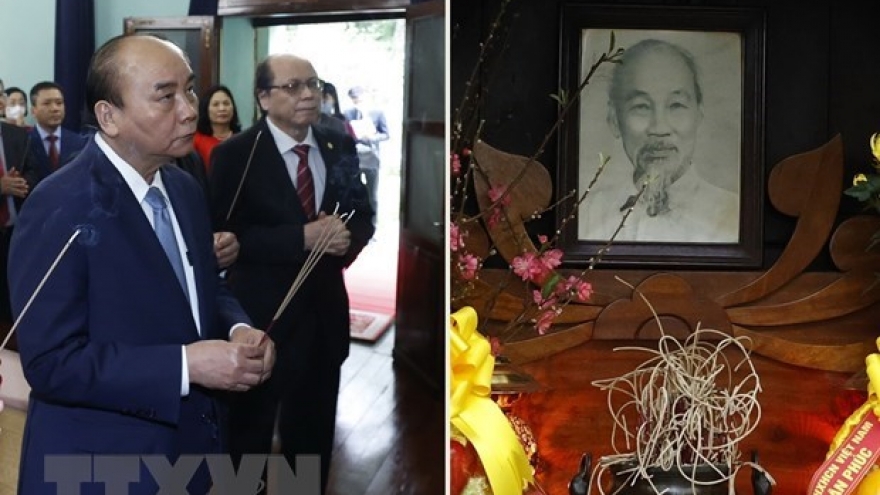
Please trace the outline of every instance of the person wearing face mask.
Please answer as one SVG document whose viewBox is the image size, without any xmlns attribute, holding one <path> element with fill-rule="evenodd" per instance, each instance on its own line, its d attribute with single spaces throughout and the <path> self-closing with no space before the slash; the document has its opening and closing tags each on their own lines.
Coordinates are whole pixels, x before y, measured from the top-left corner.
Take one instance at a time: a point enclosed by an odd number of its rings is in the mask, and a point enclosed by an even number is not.
<svg viewBox="0 0 880 495">
<path fill-rule="evenodd" d="M 322 99 L 321 110 L 317 124 L 343 133 L 353 134 L 349 126 L 347 126 L 347 120 L 340 110 L 337 91 L 333 84 L 325 81 L 322 91 Z"/>
<path fill-rule="evenodd" d="M 26 93 L 18 87 L 10 87 L 5 90 L 6 98 L 6 105 L 5 118 L 6 122 L 21 127 L 31 128 L 26 121 L 27 114 L 27 106 L 28 103 Z"/>
</svg>

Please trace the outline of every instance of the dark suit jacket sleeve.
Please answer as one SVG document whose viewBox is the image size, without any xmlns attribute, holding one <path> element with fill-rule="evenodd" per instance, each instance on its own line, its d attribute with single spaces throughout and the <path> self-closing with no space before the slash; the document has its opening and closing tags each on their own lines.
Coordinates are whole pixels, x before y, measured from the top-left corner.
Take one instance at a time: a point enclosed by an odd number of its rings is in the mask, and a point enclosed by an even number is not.
<svg viewBox="0 0 880 495">
<path fill-rule="evenodd" d="M 22 177 L 27 181 L 30 190 L 31 192 L 44 177 L 40 172 L 37 165 L 37 160 L 33 153 L 32 149 L 29 146 L 20 164 Z M 20 205 L 27 197 L 19 200 Z"/>
<path fill-rule="evenodd" d="M 372 237 L 375 231 L 373 220 L 375 213 L 370 206 L 368 195 L 365 185 L 361 181 L 357 155 L 354 140 L 348 135 L 335 136 L 336 144 L 335 149 L 339 150 L 339 156 L 334 158 L 333 168 L 329 171 L 328 188 L 324 195 L 329 195 L 329 200 L 340 199 L 341 211 L 354 211 L 354 215 L 348 223 L 347 227 L 351 233 L 351 245 L 342 260 L 344 267 L 351 265 Z"/>
<path fill-rule="evenodd" d="M 101 325 L 102 318 L 98 313 L 108 314 L 110 307 L 97 312 L 90 299 L 95 288 L 88 285 L 90 266 L 87 252 L 102 233 L 85 230 L 76 239 L 54 270 L 22 319 L 17 330 L 24 373 L 35 397 L 45 401 L 130 414 L 176 424 L 180 410 L 181 345 L 177 343 L 142 345 L 93 338 L 89 332 L 90 325 Z M 60 188 L 41 188 L 37 187 L 22 211 L 13 238 L 10 257 L 15 259 L 8 272 L 13 310 L 17 317 L 80 222 L 68 216 L 64 198 L 58 197 Z M 129 336 L 134 329 L 119 327 L 115 331 Z M 139 297 L 136 292 L 124 297 Z M 141 283 L 132 281 L 131 288 Z"/>
<path fill-rule="evenodd" d="M 30 141 L 29 134 L 25 129 L 12 125 L 4 123 L 0 123 L 2 127 L 0 134 L 3 140 L 4 152 L 6 159 L 6 167 L 7 171 L 13 169 L 17 170 L 27 182 L 31 191 L 39 181 L 40 176 L 35 167 L 35 159 L 30 150 L 29 141 Z M 25 198 L 14 197 L 15 205 L 20 208 Z"/>
</svg>

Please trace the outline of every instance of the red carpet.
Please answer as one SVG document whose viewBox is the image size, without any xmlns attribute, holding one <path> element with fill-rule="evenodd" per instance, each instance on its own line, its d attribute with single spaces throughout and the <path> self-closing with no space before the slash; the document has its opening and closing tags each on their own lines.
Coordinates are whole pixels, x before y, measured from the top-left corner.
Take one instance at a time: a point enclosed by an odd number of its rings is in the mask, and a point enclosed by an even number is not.
<svg viewBox="0 0 880 495">
<path fill-rule="evenodd" d="M 393 237 L 384 242 L 372 242 L 363 250 L 356 261 L 345 271 L 345 278 L 350 301 L 351 313 L 351 337 L 358 340 L 375 341 L 388 329 L 393 321 L 396 305 L 397 239 Z"/>
</svg>

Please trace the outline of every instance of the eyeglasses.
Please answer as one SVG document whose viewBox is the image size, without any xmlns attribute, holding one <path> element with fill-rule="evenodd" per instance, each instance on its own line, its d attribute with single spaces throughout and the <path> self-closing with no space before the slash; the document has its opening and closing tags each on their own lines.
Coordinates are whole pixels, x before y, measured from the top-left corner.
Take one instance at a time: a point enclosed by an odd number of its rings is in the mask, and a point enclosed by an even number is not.
<svg viewBox="0 0 880 495">
<path fill-rule="evenodd" d="M 289 83 L 281 85 L 271 85 L 266 88 L 269 89 L 280 89 L 292 96 L 296 96 L 302 93 L 303 89 L 307 87 L 310 90 L 314 92 L 321 91 L 324 85 L 323 81 L 317 78 L 311 78 L 305 81 L 295 80 Z"/>
</svg>

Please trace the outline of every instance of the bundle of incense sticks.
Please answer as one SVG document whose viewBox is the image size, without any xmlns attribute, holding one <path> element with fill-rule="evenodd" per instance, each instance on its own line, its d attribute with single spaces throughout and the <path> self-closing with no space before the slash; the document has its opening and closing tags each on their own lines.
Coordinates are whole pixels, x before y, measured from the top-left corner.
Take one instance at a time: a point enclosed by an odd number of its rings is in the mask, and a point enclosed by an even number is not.
<svg viewBox="0 0 880 495">
<path fill-rule="evenodd" d="M 343 230 L 332 228 L 328 226 L 322 230 L 314 247 L 309 253 L 306 260 L 294 279 L 288 292 L 265 330 L 265 333 L 260 342 L 261 346 L 272 330 L 274 325 L 283 313 L 298 290 L 321 258 L 326 252 L 331 243 L 343 232 Z M 339 219 L 343 220 L 343 226 L 347 225 L 355 213 L 354 209 L 350 212 L 341 214 Z M 336 215 L 336 209 L 333 214 Z"/>
</svg>

